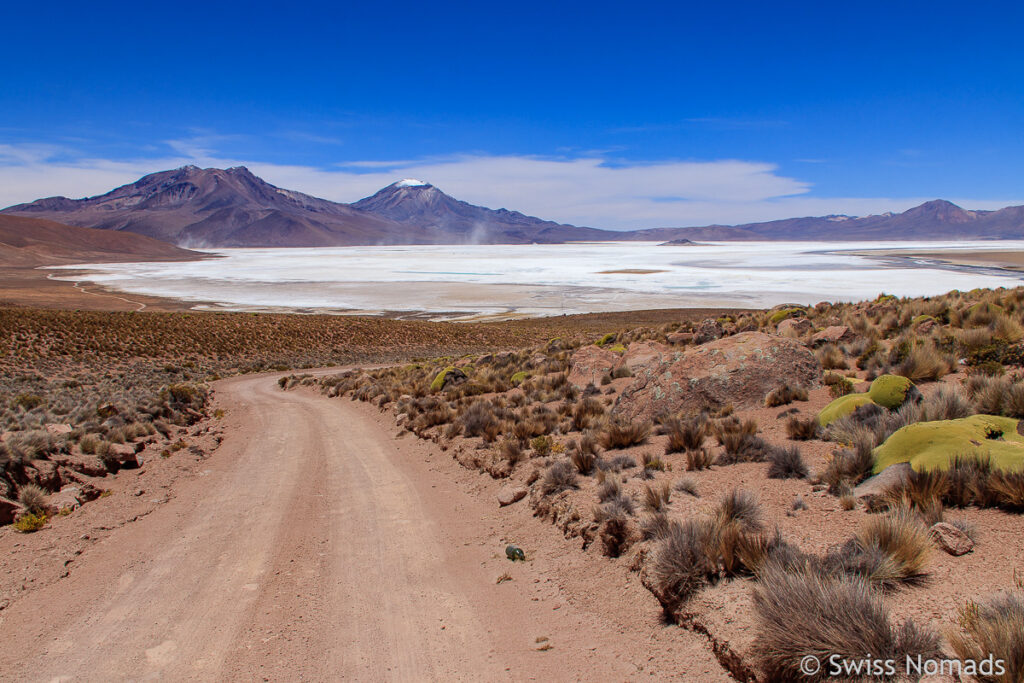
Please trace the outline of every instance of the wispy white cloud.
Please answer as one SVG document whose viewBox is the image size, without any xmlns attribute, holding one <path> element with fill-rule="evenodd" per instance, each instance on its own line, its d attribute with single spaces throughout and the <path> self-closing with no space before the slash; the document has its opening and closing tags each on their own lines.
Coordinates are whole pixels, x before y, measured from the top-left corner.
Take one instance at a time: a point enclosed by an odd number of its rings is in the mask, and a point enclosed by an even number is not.
<svg viewBox="0 0 1024 683">
<path fill-rule="evenodd" d="M 603 228 L 628 228 L 741 223 L 800 216 L 840 213 L 855 215 L 904 210 L 933 197 L 828 198 L 812 196 L 809 182 L 781 175 L 774 164 L 742 160 L 627 162 L 600 156 L 553 158 L 475 154 L 412 160 L 353 160 L 322 168 L 227 158 L 213 151 L 220 136 L 199 134 L 170 146 L 170 154 L 130 160 L 113 160 L 75 156 L 75 150 L 42 145 L 0 145 L 0 207 L 57 194 L 72 197 L 92 196 L 133 181 L 144 174 L 188 164 L 222 167 L 244 165 L 274 185 L 337 201 L 350 202 L 369 195 L 400 178 L 415 177 L 429 182 L 461 200 L 494 208 L 507 208 L 553 220 Z M 996 208 L 1021 201 L 985 199 L 962 199 L 957 202 L 971 208 Z"/>
</svg>

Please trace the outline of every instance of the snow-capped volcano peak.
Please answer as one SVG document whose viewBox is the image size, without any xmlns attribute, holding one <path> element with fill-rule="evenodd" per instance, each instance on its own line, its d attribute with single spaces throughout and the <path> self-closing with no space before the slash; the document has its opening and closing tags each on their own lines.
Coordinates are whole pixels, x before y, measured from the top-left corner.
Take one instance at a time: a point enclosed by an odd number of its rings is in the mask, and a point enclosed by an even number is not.
<svg viewBox="0 0 1024 683">
<path fill-rule="evenodd" d="M 409 187 L 426 186 L 430 184 L 423 181 L 417 179 L 407 178 L 408 179 L 403 179 L 395 183 L 395 187 Z"/>
</svg>

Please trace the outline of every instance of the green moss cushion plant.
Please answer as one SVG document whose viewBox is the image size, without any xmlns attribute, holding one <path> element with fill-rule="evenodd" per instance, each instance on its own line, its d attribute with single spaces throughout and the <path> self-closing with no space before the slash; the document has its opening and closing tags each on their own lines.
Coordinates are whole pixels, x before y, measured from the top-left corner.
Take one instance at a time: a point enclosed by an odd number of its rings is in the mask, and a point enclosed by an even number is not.
<svg viewBox="0 0 1024 683">
<path fill-rule="evenodd" d="M 914 423 L 900 429 L 874 450 L 876 474 L 892 464 L 907 462 L 917 471 L 948 468 L 956 456 L 990 457 L 993 468 L 1011 471 L 1024 471 L 1024 436 L 1018 433 L 1018 420 L 988 415 L 975 415 L 961 419 Z"/>
<path fill-rule="evenodd" d="M 852 393 L 840 397 L 834 400 L 821 410 L 818 416 L 818 421 L 821 426 L 825 427 L 833 421 L 846 416 L 852 413 L 859 407 L 866 404 L 873 403 L 869 395 L 865 393 Z"/>
<path fill-rule="evenodd" d="M 626 353 L 626 347 L 621 344 L 617 344 L 609 348 L 609 350 L 616 353 Z"/>
<path fill-rule="evenodd" d="M 442 390 L 445 385 L 445 380 L 448 374 L 456 371 L 455 366 L 448 366 L 435 377 L 430 386 L 430 390 L 434 392 Z"/>
<path fill-rule="evenodd" d="M 616 333 L 608 333 L 595 342 L 596 346 L 602 347 L 616 339 Z"/>
<path fill-rule="evenodd" d="M 771 314 L 770 321 L 772 324 L 776 324 L 788 318 L 804 314 L 805 312 L 803 308 L 787 308 L 779 310 Z"/>
<path fill-rule="evenodd" d="M 528 375 L 527 371 L 520 371 L 515 373 L 511 376 L 510 381 L 514 385 L 518 385 L 527 379 Z"/>
<path fill-rule="evenodd" d="M 908 392 L 914 387 L 914 383 L 906 377 L 887 374 L 880 376 L 873 381 L 869 390 L 868 394 L 875 403 L 891 410 L 898 408 L 905 402 Z"/>
</svg>

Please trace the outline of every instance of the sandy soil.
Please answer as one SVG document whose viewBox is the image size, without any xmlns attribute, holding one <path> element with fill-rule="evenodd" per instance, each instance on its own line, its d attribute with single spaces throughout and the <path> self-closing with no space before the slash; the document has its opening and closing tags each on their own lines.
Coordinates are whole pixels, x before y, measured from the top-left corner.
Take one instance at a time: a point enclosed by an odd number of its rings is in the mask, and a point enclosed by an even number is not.
<svg viewBox="0 0 1024 683">
<path fill-rule="evenodd" d="M 0 306 L 12 306 L 42 308 L 75 309 L 110 311 L 134 311 L 139 310 L 162 311 L 177 311 L 190 310 L 193 304 L 169 299 L 140 295 L 118 293 L 90 283 L 63 281 L 49 278 L 50 271 L 33 268 L 0 267 Z"/>
<path fill-rule="evenodd" d="M 27 584 L 0 614 L 0 640 L 18 645 L 0 650 L 0 671 L 13 680 L 101 680 L 128 679 L 213 680 L 639 679 L 728 680 L 700 636 L 661 623 L 654 599 L 628 571 L 579 551 L 531 514 L 525 502 L 499 512 L 493 496 L 497 482 L 465 470 L 430 444 L 394 439 L 372 407 L 299 391 L 281 392 L 270 374 L 217 382 L 217 404 L 227 410 L 223 445 L 174 485 L 173 495 L 129 523 L 102 527 L 98 539 L 84 532 L 105 507 L 130 512 L 146 468 L 116 481 L 110 495 L 28 537 L 5 531 L 0 546 L 30 545 L 41 573 L 62 565 L 58 577 L 37 587 Z M 503 555 L 509 540 L 524 546 L 529 561 L 512 564 Z"/>
</svg>

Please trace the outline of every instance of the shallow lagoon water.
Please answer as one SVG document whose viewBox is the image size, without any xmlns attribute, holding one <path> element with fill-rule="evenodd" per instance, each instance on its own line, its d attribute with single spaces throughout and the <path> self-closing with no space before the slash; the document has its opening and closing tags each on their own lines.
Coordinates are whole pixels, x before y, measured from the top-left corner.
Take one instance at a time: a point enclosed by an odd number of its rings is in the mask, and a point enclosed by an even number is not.
<svg viewBox="0 0 1024 683">
<path fill-rule="evenodd" d="M 932 295 L 978 287 L 1018 286 L 1024 275 L 994 268 L 944 266 L 930 261 L 842 253 L 848 250 L 880 249 L 913 252 L 1002 248 L 1024 250 L 1024 242 L 810 243 L 753 242 L 674 246 L 627 242 L 543 245 L 380 246 L 307 249 L 229 249 L 210 251 L 221 258 L 189 262 L 99 264 L 57 268 L 54 277 L 95 283 L 124 292 L 160 296 L 196 302 L 196 308 L 227 310 L 285 310 L 386 313 L 441 318 L 552 315 L 629 309 L 713 306 L 764 307 L 784 303 L 812 304 L 822 300 L 849 301 L 872 298 L 883 292 L 900 296 Z"/>
</svg>

